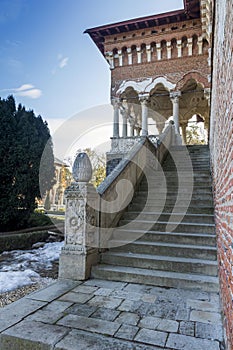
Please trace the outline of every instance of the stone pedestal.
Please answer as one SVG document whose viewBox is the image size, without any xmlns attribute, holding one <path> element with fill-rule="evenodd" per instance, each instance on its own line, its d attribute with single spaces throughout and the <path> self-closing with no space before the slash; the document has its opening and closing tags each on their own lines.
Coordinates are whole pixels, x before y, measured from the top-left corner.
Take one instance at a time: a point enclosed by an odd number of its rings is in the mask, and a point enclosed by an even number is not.
<svg viewBox="0 0 233 350">
<path fill-rule="evenodd" d="M 91 270 L 91 266 L 97 263 L 99 259 L 98 252 L 99 241 L 98 220 L 98 195 L 92 184 L 83 182 L 76 182 L 71 184 L 65 191 L 66 203 L 65 232 L 65 243 L 60 255 L 59 272 L 59 278 L 77 280 L 84 280 L 90 277 Z"/>
</svg>

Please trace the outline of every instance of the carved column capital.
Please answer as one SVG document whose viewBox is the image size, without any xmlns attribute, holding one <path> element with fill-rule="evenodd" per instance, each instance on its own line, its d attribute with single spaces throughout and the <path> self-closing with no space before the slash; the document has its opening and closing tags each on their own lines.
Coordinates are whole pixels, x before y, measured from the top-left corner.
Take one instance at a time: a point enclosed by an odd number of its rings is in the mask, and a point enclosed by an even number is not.
<svg viewBox="0 0 233 350">
<path fill-rule="evenodd" d="M 178 103 L 179 101 L 180 96 L 181 98 L 181 91 L 172 91 L 174 92 L 170 92 L 170 98 L 173 103 Z"/>
</svg>

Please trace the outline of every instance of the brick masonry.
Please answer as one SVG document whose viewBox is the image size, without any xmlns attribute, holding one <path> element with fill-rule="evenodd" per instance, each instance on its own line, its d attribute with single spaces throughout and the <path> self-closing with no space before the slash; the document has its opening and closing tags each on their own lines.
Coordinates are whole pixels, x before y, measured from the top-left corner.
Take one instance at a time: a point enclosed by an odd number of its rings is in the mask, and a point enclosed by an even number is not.
<svg viewBox="0 0 233 350">
<path fill-rule="evenodd" d="M 210 146 L 212 162 L 214 185 L 215 207 L 216 224 L 218 241 L 218 253 L 222 300 L 224 309 L 226 334 L 228 339 L 228 349 L 233 349 L 233 194 L 232 190 L 233 186 L 233 87 L 232 83 L 233 69 L 233 43 L 232 39 L 233 25 L 233 5 L 232 1 L 223 0 L 221 1 L 216 1 L 215 22 L 214 47 L 213 76 L 211 124 L 210 133 Z"/>
</svg>

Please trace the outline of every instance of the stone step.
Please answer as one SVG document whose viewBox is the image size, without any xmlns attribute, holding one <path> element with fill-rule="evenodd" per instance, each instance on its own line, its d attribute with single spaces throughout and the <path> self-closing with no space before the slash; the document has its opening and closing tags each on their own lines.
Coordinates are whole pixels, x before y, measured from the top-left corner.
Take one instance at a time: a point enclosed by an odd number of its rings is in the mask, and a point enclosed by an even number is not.
<svg viewBox="0 0 233 350">
<path fill-rule="evenodd" d="M 157 270 L 178 272 L 187 273 L 194 273 L 204 275 L 213 276 L 217 276 L 218 270 L 218 266 L 217 261 L 206 260 L 186 258 L 182 258 L 166 256 L 157 256 L 145 254 L 136 254 L 121 252 L 113 252 L 112 251 L 102 254 L 101 263 L 105 264 L 121 266 L 132 266 L 138 268 Z"/>
<path fill-rule="evenodd" d="M 108 243 L 110 243 L 110 247 L 118 245 L 117 248 L 112 248 L 118 250 L 116 251 L 121 251 L 133 253 L 137 253 L 157 255 L 164 255 L 181 257 L 190 258 L 204 259 L 211 260 L 216 260 L 216 247 L 209 246 L 205 245 L 196 245 L 180 244 L 160 242 L 144 241 L 135 241 L 130 243 L 126 245 L 120 245 L 126 243 L 123 241 L 117 240 L 113 240 Z"/>
<path fill-rule="evenodd" d="M 153 191 L 158 192 L 156 191 L 164 192 L 165 190 L 169 192 L 177 192 L 177 191 L 179 187 L 179 191 L 184 192 L 190 191 L 190 184 L 186 181 L 184 185 L 182 182 L 182 187 L 178 185 L 177 181 L 173 181 L 173 184 L 172 184 L 168 182 L 163 183 L 162 181 L 154 182 L 150 183 L 150 191 Z M 210 181 L 205 181 L 201 182 L 194 182 L 193 186 L 193 191 L 196 193 L 203 193 L 206 191 L 212 191 L 212 185 Z M 148 186 L 147 182 L 144 182 L 139 185 L 138 190 L 139 191 L 148 191 Z"/>
<path fill-rule="evenodd" d="M 154 242 L 174 243 L 178 244 L 199 245 L 206 245 L 214 247 L 216 246 L 216 237 L 214 234 L 204 233 L 197 233 L 171 232 L 167 232 L 150 230 L 146 232 L 143 230 L 137 229 L 133 230 L 120 228 L 114 230 L 112 236 L 112 240 L 111 238 L 110 244 L 111 246 L 112 241 L 116 240 L 120 240 L 126 244 L 134 241 L 139 240 Z"/>
<path fill-rule="evenodd" d="M 140 211 L 127 211 L 129 212 L 125 212 L 122 218 L 127 220 L 131 220 L 134 219 L 140 215 L 140 219 L 145 220 L 155 220 L 160 219 L 160 221 L 165 221 L 166 223 L 169 219 L 171 215 L 171 213 L 167 213 L 161 214 L 161 212 L 143 212 L 143 214 L 142 215 Z M 184 213 L 173 213 L 173 218 L 178 218 L 179 221 L 182 216 L 182 223 L 186 222 L 191 223 L 215 224 L 214 223 L 214 215 L 208 214 L 187 214 L 183 217 Z"/>
<path fill-rule="evenodd" d="M 137 230 L 142 230 L 146 231 L 151 230 L 162 232 L 170 232 L 172 229 L 172 232 L 177 232 L 200 233 L 209 233 L 214 234 L 215 232 L 215 225 L 213 224 L 195 223 L 190 223 L 170 222 L 170 223 L 159 221 L 155 222 L 153 219 L 153 221 L 145 220 L 140 220 L 136 219 L 132 221 L 128 220 L 120 220 L 119 225 L 119 227 L 126 225 L 132 230 L 139 229 Z"/>
<path fill-rule="evenodd" d="M 218 277 L 209 276 L 194 274 L 189 274 L 166 271 L 136 268 L 121 266 L 106 265 L 102 264 L 93 267 L 92 272 L 92 276 L 95 278 L 111 280 L 128 282 L 135 283 L 141 283 L 149 285 L 165 287 L 198 290 L 212 292 L 219 292 Z"/>
<path fill-rule="evenodd" d="M 201 208 L 206 206 L 209 207 L 213 206 L 213 199 L 202 200 L 198 199 L 193 199 L 190 201 L 190 205 L 193 206 Z M 184 203 L 184 199 L 179 199 L 176 203 L 176 198 L 172 199 L 171 198 L 166 200 L 166 205 L 169 206 L 175 206 L 175 201 L 177 206 L 182 206 Z M 158 199 L 152 200 L 154 199 L 150 199 L 146 201 L 148 205 L 161 206 L 164 204 L 164 199 Z M 142 203 L 142 199 L 145 201 L 147 200 L 143 198 L 137 197 L 136 196 L 133 200 L 134 203 Z"/>
<path fill-rule="evenodd" d="M 150 204 L 145 206 L 145 203 L 140 202 L 142 203 L 137 202 L 139 203 L 133 203 L 129 205 L 128 210 L 137 211 L 141 211 L 143 210 L 147 212 L 153 211 L 158 212 L 160 211 L 164 213 L 170 213 L 174 210 L 174 205 L 164 205 L 166 206 L 162 207 L 159 205 L 154 204 Z M 194 205 L 190 205 L 189 207 L 183 205 L 179 205 L 181 206 L 176 207 L 176 212 L 182 213 L 195 214 L 213 214 L 214 210 L 212 205 L 199 207 L 199 206 Z"/>
<path fill-rule="evenodd" d="M 150 190 L 149 194 L 148 193 L 147 191 L 139 191 L 135 196 L 135 198 L 144 199 L 146 200 L 148 196 L 149 195 L 151 200 L 160 200 L 163 198 L 165 198 L 169 200 L 176 200 L 178 193 L 176 192 L 171 193 L 171 191 L 170 190 L 168 194 L 164 189 L 164 192 L 158 192 L 155 190 Z M 209 193 L 196 193 L 196 191 L 190 193 L 181 192 L 181 194 L 179 190 L 179 195 L 182 196 L 182 200 L 186 200 L 192 198 L 192 200 L 201 200 L 199 201 L 206 200 L 213 200 L 213 196 L 211 192 Z"/>
</svg>

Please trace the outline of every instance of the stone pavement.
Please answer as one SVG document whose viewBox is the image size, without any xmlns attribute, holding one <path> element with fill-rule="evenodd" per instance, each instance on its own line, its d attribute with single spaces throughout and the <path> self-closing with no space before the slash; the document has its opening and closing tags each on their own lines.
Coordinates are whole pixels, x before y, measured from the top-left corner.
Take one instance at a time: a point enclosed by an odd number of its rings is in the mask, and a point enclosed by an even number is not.
<svg viewBox="0 0 233 350">
<path fill-rule="evenodd" d="M 145 285 L 93 279 L 83 282 L 61 280 L 41 290 L 31 294 L 0 310 L 0 350 L 46 350 L 50 349 L 63 350 L 129 350 L 169 349 L 186 350 L 224 350 L 222 324 L 218 294 L 205 292 L 163 288 Z"/>
</svg>

